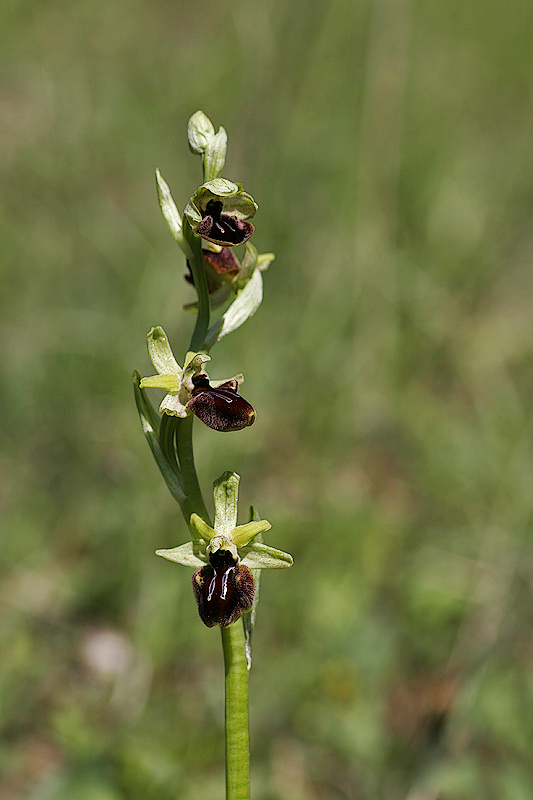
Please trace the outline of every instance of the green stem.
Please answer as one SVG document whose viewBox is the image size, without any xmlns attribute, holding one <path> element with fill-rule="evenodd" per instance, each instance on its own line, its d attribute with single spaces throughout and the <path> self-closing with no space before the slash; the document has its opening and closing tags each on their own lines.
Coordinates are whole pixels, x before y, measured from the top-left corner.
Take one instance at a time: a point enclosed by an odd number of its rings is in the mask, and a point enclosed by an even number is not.
<svg viewBox="0 0 533 800">
<path fill-rule="evenodd" d="M 191 513 L 195 512 L 210 525 L 210 519 L 203 498 L 195 468 L 192 437 L 193 416 L 191 416 L 176 421 L 175 432 L 175 440 L 177 455 L 187 501 L 182 509 L 188 525 Z M 201 238 L 194 233 L 188 221 L 184 216 L 182 229 L 185 238 L 191 249 L 192 256 L 189 262 L 198 298 L 198 312 L 195 326 L 189 347 L 189 351 L 197 352 L 202 350 L 210 321 L 210 302 L 201 244 Z"/>
<path fill-rule="evenodd" d="M 204 265 L 201 242 L 201 237 L 194 233 L 188 221 L 184 217 L 183 224 L 183 229 L 184 235 L 190 246 L 193 254 L 192 258 L 189 262 L 192 274 L 194 284 L 198 297 L 198 310 L 195 328 L 192 337 L 189 349 L 194 352 L 198 352 L 204 349 L 204 344 L 210 321 L 210 301 L 206 275 Z"/>
<path fill-rule="evenodd" d="M 245 653 L 244 631 L 242 621 L 238 621 L 227 628 L 221 628 L 225 670 L 225 713 L 226 735 L 226 800 L 249 800 L 250 794 L 249 763 L 248 686 L 248 671 Z"/>
<path fill-rule="evenodd" d="M 226 789 L 226 800 L 249 800 L 249 736 L 248 713 L 248 669 L 246 656 L 244 628 L 241 619 L 232 625 L 221 630 L 225 670 Z M 192 512 L 197 513 L 210 525 L 209 515 L 204 503 L 195 468 L 192 441 L 193 416 L 176 421 L 176 446 L 182 478 L 187 499 L 182 509 L 188 524 Z"/>
<path fill-rule="evenodd" d="M 206 508 L 196 472 L 193 449 L 192 432 L 194 416 L 190 415 L 186 418 L 177 420 L 175 435 L 176 447 L 185 493 L 187 497 L 184 513 L 187 524 L 189 524 L 190 516 L 193 512 L 197 513 L 206 523 L 211 524 L 208 512 Z"/>
<path fill-rule="evenodd" d="M 225 670 L 226 773 L 226 800 L 249 800 L 249 736 L 248 713 L 248 671 L 245 648 L 243 621 L 239 620 L 227 628 L 221 628 Z M 209 516 L 205 505 L 195 469 L 192 437 L 193 415 L 177 421 L 175 431 L 176 449 L 187 501 L 183 509 L 188 524 L 193 511 L 210 524 Z M 210 302 L 200 239 L 192 230 L 188 222 L 184 219 L 183 232 L 192 249 L 193 257 L 190 264 L 198 299 L 198 315 L 189 350 L 195 352 L 203 350 L 210 322 Z"/>
</svg>

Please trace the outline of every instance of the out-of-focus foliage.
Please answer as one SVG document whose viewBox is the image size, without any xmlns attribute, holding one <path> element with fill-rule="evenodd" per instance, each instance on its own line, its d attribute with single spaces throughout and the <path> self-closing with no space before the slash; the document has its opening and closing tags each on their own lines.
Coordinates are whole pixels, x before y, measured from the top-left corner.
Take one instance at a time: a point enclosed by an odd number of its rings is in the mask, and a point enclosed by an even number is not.
<svg viewBox="0 0 533 800">
<path fill-rule="evenodd" d="M 259 414 L 254 427 L 235 435 L 196 430 L 198 466 L 208 498 L 212 480 L 228 468 L 242 474 L 241 497 L 273 522 L 272 544 L 295 554 L 293 570 L 264 577 L 254 645 L 251 716 L 253 789 L 256 800 L 464 800 L 533 799 L 532 407 L 533 153 L 531 134 L 533 8 L 530 3 L 463 0 L 331 0 L 325 3 L 278 0 L 64 0 L 7 2 L 2 3 L 0 33 L 0 224 L 2 365 L 0 490 L 2 515 L 0 649 L 0 800 L 191 800 L 223 798 L 223 703 L 220 637 L 198 620 L 187 572 L 156 558 L 152 551 L 185 542 L 185 528 L 141 434 L 131 392 L 131 369 L 146 373 L 145 332 L 158 323 L 167 329 L 179 360 L 187 346 L 192 318 L 179 310 L 193 298 L 180 253 L 159 212 L 153 174 L 160 166 L 181 209 L 200 181 L 199 160 L 186 149 L 186 120 L 199 107 L 229 132 L 226 178 L 242 182 L 259 203 L 254 244 L 278 255 L 265 278 L 265 302 L 256 317 L 212 351 L 217 374 L 246 373 L 246 395 Z"/>
</svg>

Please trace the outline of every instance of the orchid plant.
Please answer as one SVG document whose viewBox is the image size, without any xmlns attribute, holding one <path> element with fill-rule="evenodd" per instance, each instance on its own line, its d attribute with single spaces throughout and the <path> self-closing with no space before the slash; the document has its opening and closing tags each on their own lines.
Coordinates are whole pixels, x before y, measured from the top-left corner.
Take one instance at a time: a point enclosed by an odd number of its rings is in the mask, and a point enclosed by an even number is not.
<svg viewBox="0 0 533 800">
<path fill-rule="evenodd" d="M 225 669 L 226 800 L 249 800 L 248 672 L 251 667 L 251 638 L 257 609 L 259 578 L 261 569 L 291 567 L 291 555 L 263 544 L 261 535 L 272 527 L 251 508 L 246 522 L 238 525 L 238 474 L 227 471 L 214 482 L 214 522 L 210 519 L 196 473 L 191 429 L 195 417 L 216 432 L 235 432 L 253 424 L 256 414 L 252 406 L 238 393 L 243 374 L 224 380 L 211 380 L 204 366 L 211 360 L 209 352 L 217 342 L 243 325 L 259 308 L 263 295 L 262 273 L 274 259 L 273 253 L 259 254 L 249 240 L 255 230 L 250 220 L 259 208 L 253 198 L 239 184 L 220 177 L 226 158 L 227 136 L 223 127 L 216 131 L 204 112 L 198 110 L 188 122 L 189 149 L 202 158 L 203 182 L 189 200 L 181 216 L 166 183 L 157 169 L 156 180 L 160 208 L 171 232 L 186 259 L 186 278 L 196 291 L 197 299 L 184 307 L 197 315 L 189 347 L 180 366 L 174 355 L 164 328 L 155 325 L 147 335 L 148 353 L 157 374 L 142 378 L 134 372 L 134 392 L 142 427 L 157 464 L 170 491 L 180 507 L 191 538 L 174 548 L 155 551 L 169 561 L 195 568 L 191 583 L 202 623 L 221 630 Z M 165 395 L 157 408 L 153 405 L 146 390 L 164 390 Z M 239 262 L 232 248 L 242 244 L 245 250 Z"/>
</svg>

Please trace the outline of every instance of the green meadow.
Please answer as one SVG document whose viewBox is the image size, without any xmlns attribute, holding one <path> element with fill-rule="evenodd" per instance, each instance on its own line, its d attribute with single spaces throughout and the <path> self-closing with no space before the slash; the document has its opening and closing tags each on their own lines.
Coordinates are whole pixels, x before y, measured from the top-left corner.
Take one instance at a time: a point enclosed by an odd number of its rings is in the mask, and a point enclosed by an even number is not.
<svg viewBox="0 0 533 800">
<path fill-rule="evenodd" d="M 251 673 L 251 775 L 254 800 L 533 800 L 533 485 L 531 429 L 533 406 L 533 270 L 532 5 L 515 0 L 352 0 L 206 0 L 202 4 L 178 0 L 3 0 L 0 7 L 0 318 L 2 365 L 0 400 L 0 800 L 224 800 L 223 673 L 219 632 L 201 625 L 186 569 L 153 555 L 187 540 L 186 526 L 157 469 L 139 425 L 131 385 L 132 370 L 152 375 L 144 338 L 152 325 L 163 325 L 181 361 L 195 320 L 182 306 L 193 299 L 183 259 L 159 211 L 153 173 L 159 167 L 181 211 L 201 181 L 200 159 L 187 150 L 186 121 L 199 108 L 229 133 L 225 177 L 243 183 L 259 204 L 253 243 L 277 257 L 264 276 L 264 303 L 254 318 L 212 351 L 211 376 L 246 375 L 242 392 L 258 412 L 255 425 L 239 433 L 221 434 L 194 423 L 198 474 L 208 500 L 213 480 L 227 469 L 241 474 L 241 511 L 252 503 L 273 524 L 267 542 L 294 555 L 293 569 L 263 573 Z"/>
</svg>

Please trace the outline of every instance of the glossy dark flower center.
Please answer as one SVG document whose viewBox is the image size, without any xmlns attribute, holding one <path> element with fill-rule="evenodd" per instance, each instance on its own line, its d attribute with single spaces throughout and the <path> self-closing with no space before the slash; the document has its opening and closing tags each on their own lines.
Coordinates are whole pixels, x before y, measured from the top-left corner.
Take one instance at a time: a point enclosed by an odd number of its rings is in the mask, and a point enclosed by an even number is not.
<svg viewBox="0 0 533 800">
<path fill-rule="evenodd" d="M 248 610 L 252 605 L 255 589 L 252 575 L 248 568 L 238 564 L 229 551 L 225 550 L 220 550 L 210 555 L 210 564 L 203 567 L 194 573 L 192 581 L 200 616 L 205 625 L 209 627 L 216 625 L 226 627 L 239 618 L 243 611 Z"/>
<path fill-rule="evenodd" d="M 252 224 L 242 220 L 223 211 L 224 207 L 223 201 L 212 199 L 206 203 L 205 212 L 202 212 L 202 220 L 196 232 L 206 239 L 220 244 L 233 246 L 245 242 L 251 235 L 254 229 Z"/>
<path fill-rule="evenodd" d="M 193 378 L 194 387 L 191 398 L 187 404 L 188 408 L 205 424 L 212 429 L 223 432 L 239 430 L 252 424 L 255 420 L 255 412 L 252 406 L 237 393 L 237 382 L 233 380 L 228 381 L 217 387 L 212 387 L 207 377 L 201 375 Z"/>
</svg>

